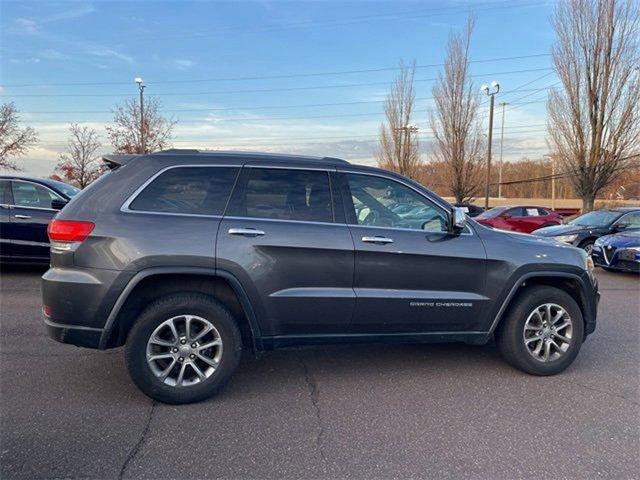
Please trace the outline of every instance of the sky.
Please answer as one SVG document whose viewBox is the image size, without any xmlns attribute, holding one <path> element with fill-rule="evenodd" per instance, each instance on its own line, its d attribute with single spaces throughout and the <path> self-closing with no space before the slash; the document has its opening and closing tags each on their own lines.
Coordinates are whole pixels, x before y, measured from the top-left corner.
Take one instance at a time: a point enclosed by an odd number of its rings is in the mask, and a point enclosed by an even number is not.
<svg viewBox="0 0 640 480">
<path fill-rule="evenodd" d="M 523 157 L 538 158 L 546 153 L 545 105 L 548 89 L 557 84 L 549 53 L 555 37 L 550 23 L 554 2 L 534 0 L 355 1 L 125 1 L 0 1 L 0 102 L 14 102 L 20 112 L 21 122 L 36 129 L 40 142 L 19 160 L 26 174 L 50 176 L 60 153 L 65 150 L 70 121 L 96 128 L 103 143 L 102 152 L 110 151 L 104 126 L 110 122 L 114 106 L 137 94 L 134 77 L 142 77 L 146 85 L 145 94 L 159 97 L 164 114 L 177 120 L 172 144 L 176 148 L 191 148 L 298 153 L 340 157 L 355 163 L 374 164 L 378 129 L 384 119 L 383 102 L 401 62 L 416 62 L 415 84 L 416 102 L 413 124 L 419 128 L 422 156 L 428 160 L 431 147 L 428 111 L 433 106 L 431 90 L 442 68 L 448 36 L 463 29 L 470 11 L 477 17 L 471 48 L 471 73 L 475 88 L 495 80 L 502 86 L 496 100 L 494 131 L 494 159 L 500 156 L 502 102 L 506 101 L 503 156 L 506 161 L 516 161 Z M 488 98 L 482 97 L 481 114 L 488 119 Z"/>
</svg>

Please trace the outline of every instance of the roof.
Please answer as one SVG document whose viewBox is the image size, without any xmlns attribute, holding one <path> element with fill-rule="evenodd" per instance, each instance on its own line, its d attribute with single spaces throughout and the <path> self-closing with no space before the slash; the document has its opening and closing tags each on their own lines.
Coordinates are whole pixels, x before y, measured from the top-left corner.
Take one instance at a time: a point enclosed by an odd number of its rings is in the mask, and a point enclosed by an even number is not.
<svg viewBox="0 0 640 480">
<path fill-rule="evenodd" d="M 235 151 L 202 150 L 194 149 L 169 149 L 144 155 L 134 154 L 111 154 L 103 156 L 103 160 L 111 167 L 123 165 L 127 163 L 135 158 L 143 156 L 148 157 L 162 157 L 167 156 L 178 157 L 182 155 L 190 157 L 198 156 L 205 157 L 212 160 L 224 160 L 232 157 L 235 159 L 244 159 L 254 161 L 260 161 L 271 162 L 275 161 L 282 162 L 312 162 L 317 164 L 334 165 L 350 165 L 346 160 L 329 157 L 325 157 L 301 155 L 274 153 Z"/>
<path fill-rule="evenodd" d="M 8 175 L 4 174 L 0 175 L 0 179 L 21 180 L 35 183 L 40 184 L 46 186 L 60 194 L 67 197 L 66 189 L 71 188 L 77 188 L 73 186 L 61 181 L 45 178 L 23 175 Z"/>
<path fill-rule="evenodd" d="M 640 210 L 640 206 L 629 206 L 627 207 L 614 207 L 606 209 L 607 210 L 619 212 L 629 212 L 636 211 Z"/>
</svg>

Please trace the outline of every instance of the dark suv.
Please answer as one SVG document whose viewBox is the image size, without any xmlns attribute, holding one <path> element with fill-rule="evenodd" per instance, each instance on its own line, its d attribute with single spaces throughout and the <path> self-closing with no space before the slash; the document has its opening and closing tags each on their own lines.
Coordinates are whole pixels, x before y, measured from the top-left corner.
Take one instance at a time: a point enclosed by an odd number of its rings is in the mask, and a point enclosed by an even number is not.
<svg viewBox="0 0 640 480">
<path fill-rule="evenodd" d="M 595 330 L 598 294 L 590 260 L 584 251 L 551 240 L 485 228 L 420 185 L 397 174 L 336 159 L 262 154 L 170 150 L 154 154 L 104 157 L 112 170 L 72 200 L 50 225 L 52 267 L 43 275 L 43 310 L 49 334 L 58 341 L 93 348 L 105 349 L 125 345 L 126 365 L 135 384 L 150 397 L 169 403 L 185 403 L 205 399 L 221 387 L 237 367 L 243 347 L 257 351 L 296 345 L 356 342 L 434 342 L 459 341 L 482 345 L 495 336 L 500 352 L 509 363 L 530 374 L 549 375 L 563 371 L 575 358 L 585 337 Z"/>
</svg>

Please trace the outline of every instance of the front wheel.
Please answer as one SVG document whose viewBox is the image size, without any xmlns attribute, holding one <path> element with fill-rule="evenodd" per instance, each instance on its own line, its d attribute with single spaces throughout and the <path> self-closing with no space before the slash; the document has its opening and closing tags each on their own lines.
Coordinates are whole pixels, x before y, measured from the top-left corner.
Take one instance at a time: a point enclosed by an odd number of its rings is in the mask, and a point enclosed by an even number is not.
<svg viewBox="0 0 640 480">
<path fill-rule="evenodd" d="M 164 403 L 177 404 L 196 402 L 210 397 L 220 389 L 233 373 L 239 362 L 242 344 L 238 327 L 232 316 L 220 303 L 205 295 L 197 293 L 178 293 L 163 297 L 151 303 L 143 312 L 129 333 L 125 349 L 126 366 L 133 381 L 147 396 Z"/>
<path fill-rule="evenodd" d="M 594 243 L 594 240 L 586 240 L 579 245 L 579 248 L 581 248 L 588 254 L 586 255 L 591 255 Z"/>
<path fill-rule="evenodd" d="M 584 335 L 584 325 L 580 308 L 572 297 L 562 290 L 547 286 L 533 286 L 520 292 L 496 332 L 497 345 L 504 359 L 514 367 L 533 375 L 552 375 L 562 372 L 574 361 L 580 349 Z"/>
</svg>

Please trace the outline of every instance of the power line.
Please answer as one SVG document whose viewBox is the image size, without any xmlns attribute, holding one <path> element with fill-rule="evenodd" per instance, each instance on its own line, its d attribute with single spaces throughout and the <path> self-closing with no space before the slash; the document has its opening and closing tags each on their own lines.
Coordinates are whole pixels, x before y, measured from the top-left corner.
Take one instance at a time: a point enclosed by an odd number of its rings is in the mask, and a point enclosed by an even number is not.
<svg viewBox="0 0 640 480">
<path fill-rule="evenodd" d="M 290 116 L 260 117 L 239 117 L 213 118 L 189 121 L 187 120 L 179 120 L 179 124 L 187 124 L 192 123 L 205 124 L 214 122 L 221 123 L 244 122 L 246 123 L 272 121 L 305 120 L 342 118 L 376 116 L 382 116 L 385 112 L 372 112 L 370 113 L 335 114 L 325 115 L 312 115 Z M 25 120 L 25 123 L 36 124 L 63 124 L 76 123 L 80 124 L 87 123 L 98 123 L 110 122 L 112 119 L 93 119 L 91 120 Z M 546 103 L 546 100 L 536 100 L 538 101 L 523 102 L 516 105 L 519 106 L 534 104 Z M 430 111 L 428 108 L 423 110 L 414 110 L 415 113 L 426 113 Z M 93 113 L 109 113 L 104 111 L 97 111 Z M 70 112 L 60 112 L 64 114 Z M 484 110 L 479 112 L 483 114 Z"/>
<path fill-rule="evenodd" d="M 287 136 L 255 137 L 234 137 L 220 138 L 215 140 L 216 143 L 225 144 L 229 142 L 267 142 L 266 145 L 271 144 L 269 141 L 276 141 L 275 146 L 284 143 L 277 143 L 277 141 L 288 142 L 293 142 L 303 140 L 319 141 L 324 140 L 333 140 L 337 139 L 350 140 L 364 139 L 368 138 L 379 137 L 377 132 L 372 134 L 345 135 L 325 136 L 293 137 Z M 546 132 L 546 129 L 529 129 L 505 134 L 505 136 L 515 136 L 528 133 Z M 423 138 L 433 138 L 433 132 L 420 131 L 416 133 Z M 177 140 L 173 143 L 193 143 L 200 140 L 185 138 L 187 139 Z M 48 145 L 66 145 L 66 142 L 42 142 Z M 260 143 L 262 146 L 266 143 Z"/>
<path fill-rule="evenodd" d="M 384 103 L 387 99 L 379 100 L 368 100 L 348 102 L 338 102 L 314 104 L 271 105 L 267 106 L 245 106 L 227 107 L 205 108 L 183 109 L 166 109 L 162 111 L 169 113 L 190 112 L 199 112 L 229 111 L 249 109 L 251 110 L 270 109 L 308 108 L 324 107 L 329 106 L 342 106 L 363 104 Z M 65 114 L 106 113 L 105 110 L 84 110 L 68 111 L 42 111 L 20 112 L 23 114 Z M 414 100 L 418 101 L 434 100 L 437 97 L 420 97 Z M 537 93 L 545 88 L 534 89 L 532 93 Z M 516 92 L 516 89 L 508 92 L 511 93 Z"/>
<path fill-rule="evenodd" d="M 389 85 L 394 81 L 392 80 L 384 81 L 360 83 L 325 85 L 318 85 L 302 87 L 288 87 L 261 89 L 250 89 L 234 90 L 191 92 L 162 92 L 154 93 L 153 96 L 163 97 L 164 96 L 192 96 L 215 95 L 258 93 L 301 91 L 321 89 L 329 89 Z M 59 94 L 1 94 L 0 96 L 16 98 L 68 97 L 132 97 L 136 95 L 128 91 L 120 93 Z M 499 75 L 504 75 L 535 72 L 553 70 L 552 66 L 543 68 L 529 69 L 485 73 L 470 75 L 471 78 Z M 437 81 L 438 77 L 415 79 L 416 83 Z M 549 72 L 545 77 L 555 72 Z M 518 90 L 517 88 L 511 91 Z"/>
<path fill-rule="evenodd" d="M 271 75 L 235 77 L 223 77 L 199 79 L 177 80 L 148 80 L 146 84 L 182 84 L 212 82 L 239 81 L 254 80 L 266 80 L 290 78 L 315 77 L 322 76 L 331 76 L 348 74 L 369 73 L 392 71 L 400 70 L 403 67 L 398 66 L 394 67 L 387 67 L 352 70 L 333 71 L 302 73 Z M 5 84 L 1 86 L 7 88 L 39 87 L 67 86 L 93 86 L 116 85 L 130 85 L 131 81 L 120 81 L 116 82 L 80 82 L 58 83 Z M 470 63 L 487 63 L 505 61 L 546 57 L 551 55 L 548 53 L 535 54 L 506 57 L 500 57 L 477 60 L 471 60 Z M 416 65 L 416 69 L 433 68 L 444 66 L 443 63 Z"/>
</svg>

